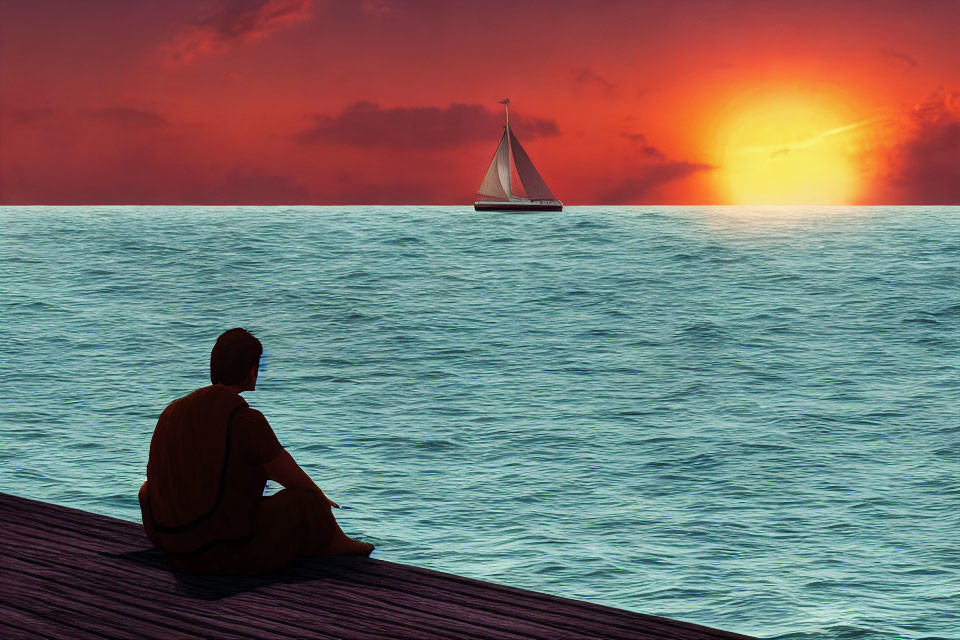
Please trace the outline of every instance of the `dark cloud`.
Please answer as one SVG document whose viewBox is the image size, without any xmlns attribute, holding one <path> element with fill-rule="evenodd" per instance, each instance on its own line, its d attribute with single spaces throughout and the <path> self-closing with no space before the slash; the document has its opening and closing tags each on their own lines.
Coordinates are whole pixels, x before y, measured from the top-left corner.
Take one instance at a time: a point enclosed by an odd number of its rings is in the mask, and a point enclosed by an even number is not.
<svg viewBox="0 0 960 640">
<path fill-rule="evenodd" d="M 131 127 L 157 127 L 169 124 L 166 118 L 159 114 L 128 107 L 110 107 L 108 108 L 82 109 L 78 112 L 82 117 L 103 123 Z"/>
<path fill-rule="evenodd" d="M 346 107 L 339 115 L 314 115 L 314 126 L 298 135 L 297 140 L 304 144 L 321 143 L 347 144 L 352 146 L 426 150 L 450 148 L 477 142 L 489 143 L 495 140 L 503 125 L 503 116 L 499 111 L 493 112 L 480 105 L 452 104 L 447 107 L 399 107 L 384 109 L 374 102 L 358 102 Z M 524 140 L 540 137 L 560 135 L 556 123 L 552 120 L 512 113 L 511 123 Z"/>
<path fill-rule="evenodd" d="M 623 136 L 631 141 L 640 144 L 640 149 L 643 155 L 657 160 L 662 162 L 666 160 L 665 154 L 659 149 L 651 145 L 647 144 L 647 139 L 644 134 L 636 133 L 628 133 Z"/>
<path fill-rule="evenodd" d="M 29 126 L 44 123 L 59 116 L 59 113 L 53 109 L 41 107 L 15 107 L 0 109 L 0 118 L 5 126 L 17 127 L 22 126 Z"/>
<path fill-rule="evenodd" d="M 897 191 L 898 204 L 919 205 L 960 205 L 960 92 L 940 92 L 908 114 L 902 127 L 903 133 L 902 141 L 888 152 L 888 172 L 884 179 Z"/>
<path fill-rule="evenodd" d="M 663 162 L 666 158 L 665 154 L 657 148 L 652 146 L 647 145 L 643 145 L 641 149 L 643 154 L 648 157 L 652 157 Z"/>
<path fill-rule="evenodd" d="M 586 88 L 589 88 L 609 93 L 616 89 L 616 84 L 612 83 L 602 76 L 587 68 L 579 68 L 572 70 L 573 79 L 576 84 Z"/>
<path fill-rule="evenodd" d="M 225 0 L 215 12 L 206 17 L 187 24 L 160 52 L 166 63 L 175 64 L 187 62 L 202 54 L 223 52 L 234 46 L 254 41 L 283 28 L 306 19 L 312 15 L 313 0 Z"/>
<path fill-rule="evenodd" d="M 891 49 L 882 48 L 880 50 L 880 54 L 889 59 L 906 65 L 903 71 L 904 73 L 908 73 L 918 66 L 920 65 L 913 57 L 905 53 Z"/>
<path fill-rule="evenodd" d="M 597 204 L 614 205 L 632 203 L 644 197 L 653 189 L 669 182 L 687 177 L 698 172 L 713 170 L 714 166 L 708 164 L 684 161 L 674 161 L 638 167 L 633 176 L 622 181 L 600 195 L 597 200 Z"/>
</svg>

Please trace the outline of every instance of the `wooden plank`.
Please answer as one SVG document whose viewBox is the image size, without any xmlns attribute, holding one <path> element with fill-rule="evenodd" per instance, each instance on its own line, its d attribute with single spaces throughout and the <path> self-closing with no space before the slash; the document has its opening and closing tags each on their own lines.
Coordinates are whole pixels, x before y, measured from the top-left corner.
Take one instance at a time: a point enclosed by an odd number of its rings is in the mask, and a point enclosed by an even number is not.
<svg viewBox="0 0 960 640">
<path fill-rule="evenodd" d="M 88 520 L 84 517 L 85 513 L 73 509 L 51 505 L 52 509 L 48 511 L 38 510 L 34 508 L 21 510 L 11 508 L 0 498 L 0 517 L 5 521 L 31 521 L 41 525 L 49 525 L 72 528 L 86 537 L 93 536 L 98 538 L 105 535 L 118 542 L 124 542 L 138 546 L 149 543 L 140 524 L 101 516 Z"/>
<path fill-rule="evenodd" d="M 111 606 L 116 605 L 112 610 L 119 613 L 128 611 L 127 605 L 133 608 L 133 616 L 141 616 L 148 621 L 159 619 L 171 622 L 179 628 L 201 628 L 222 635 L 230 634 L 236 637 L 253 637 L 250 626 L 229 620 L 222 622 L 215 615 L 211 617 L 209 607 L 174 607 L 157 614 L 154 610 L 157 604 L 165 604 L 157 598 L 157 591 L 144 593 L 128 580 L 114 579 L 108 574 L 90 570 L 88 565 L 75 566 L 45 563 L 37 560 L 35 551 L 20 551 L 21 557 L 11 558 L 6 550 L 0 549 L 0 564 L 4 567 L 6 574 L 17 578 L 14 584 L 5 586 L 2 593 L 28 591 L 36 585 L 69 598 L 100 601 L 105 598 Z M 279 630 L 254 626 L 258 635 L 267 638 L 288 638 L 290 633 L 304 633 L 303 629 L 292 627 Z M 82 574 L 87 580 L 64 583 L 63 576 L 74 577 Z M 334 636 L 321 636 L 329 639 Z"/>
<path fill-rule="evenodd" d="M 6 603 L 0 602 L 0 635 L 5 639 L 42 637 L 47 638 L 63 638 L 68 637 L 78 640 L 87 640 L 100 637 L 95 634 L 71 627 L 52 620 L 45 619 L 29 612 L 21 610 Z"/>
<path fill-rule="evenodd" d="M 323 600 L 336 603 L 339 610 L 348 614 L 347 620 L 372 620 L 388 612 L 392 625 L 407 626 L 420 634 L 429 633 L 432 637 L 483 638 L 495 633 L 504 638 L 550 637 L 559 639 L 575 636 L 555 633 L 551 628 L 539 629 L 540 633 L 533 633 L 539 626 L 520 620 L 500 620 L 501 616 L 486 616 L 466 608 L 452 612 L 446 607 L 404 594 L 381 597 L 382 589 L 356 585 L 356 576 L 342 570 L 332 575 L 307 575 L 301 585 L 311 581 L 310 592 L 323 592 Z M 272 584 L 259 590 L 262 594 L 272 596 L 260 603 L 279 615 L 282 605 L 289 604 L 293 615 L 303 607 L 316 607 L 317 598 L 287 584 L 271 591 Z M 37 537 L 33 546 L 55 554 L 60 547 L 55 540 L 45 540 Z M 78 567 L 70 566 L 70 571 L 103 572 L 102 568 L 95 569 L 85 563 Z M 230 584 L 235 579 L 204 577 L 200 580 Z M 57 560 L 65 565 L 71 565 L 70 553 Z M 15 554 L 27 552 L 0 550 L 0 554 Z M 519 627 L 520 635 L 512 635 L 510 627 Z M 8 532 L 15 533 L 22 525 L 12 525 Z M 134 576 L 124 575 L 119 578 L 130 581 Z M 296 578 L 298 574 L 290 573 L 289 578 Z M 349 578 L 349 585 L 340 581 Z M 381 631 L 387 631 L 392 627 L 384 627 Z"/>
<path fill-rule="evenodd" d="M 56 592 L 55 585 L 43 584 L 25 580 L 11 572 L 6 574 L 8 580 L 17 582 L 17 589 L 4 589 L 2 595 L 4 603 L 39 617 L 107 638 L 131 638 L 137 635 L 176 639 L 183 638 L 200 638 L 200 635 L 192 634 L 165 626 L 157 626 L 144 621 L 128 620 L 114 614 L 110 608 L 104 609 L 96 603 L 91 604 L 89 594 L 72 594 L 67 599 Z M 132 633 L 135 627 L 138 633 Z"/>
<path fill-rule="evenodd" d="M 473 622 L 477 625 L 473 630 L 480 638 L 495 632 L 503 634 L 511 631 L 540 637 L 561 638 L 582 636 L 585 630 L 582 625 L 577 629 L 569 629 L 569 623 L 562 617 L 551 617 L 556 624 L 545 625 L 538 614 L 536 623 L 525 619 L 530 615 L 529 610 L 517 607 L 505 602 L 498 607 L 490 605 L 479 599 L 449 598 L 445 591 L 434 589 L 415 589 L 417 583 L 409 581 L 400 587 L 391 584 L 392 580 L 371 579 L 371 574 L 359 572 L 350 566 L 339 564 L 330 571 L 326 567 L 319 573 L 308 568 L 295 567 L 289 571 L 291 577 L 300 576 L 313 581 L 329 581 L 332 574 L 340 578 L 349 577 L 351 583 L 362 585 L 359 589 L 345 589 L 335 582 L 325 587 L 324 592 L 338 591 L 337 597 L 350 600 L 364 597 L 378 601 L 380 607 L 392 612 L 396 616 L 408 615 L 418 619 L 440 616 L 450 619 L 445 626 L 458 625 L 463 622 Z M 34 544 L 41 544 L 62 546 L 62 542 L 53 537 L 48 540 L 35 537 Z M 635 628 L 632 633 L 604 633 L 604 637 L 638 637 Z M 16 534 L 25 524 L 10 527 L 8 533 Z M 66 535 L 77 535 L 71 530 L 64 530 Z M 369 560 L 361 560 L 358 564 L 368 564 Z M 595 633 L 599 634 L 604 631 L 598 628 Z M 440 629 L 431 629 L 436 633 Z"/>
<path fill-rule="evenodd" d="M 612 611 L 620 613 L 625 613 L 623 612 L 619 612 L 616 610 L 610 610 Z M 662 633 L 659 637 L 663 637 Z M 683 636 L 686 636 L 688 634 L 683 634 Z M 537 596 L 542 595 L 540 594 L 536 594 Z M 445 574 L 438 574 L 441 575 L 447 575 Z M 639 614 L 633 614 L 636 615 L 641 615 Z M 483 584 L 487 584 L 485 583 L 480 583 Z M 635 631 L 636 631 L 635 627 L 634 630 Z M 382 562 L 381 560 L 380 562 Z M 453 578 L 455 578 L 454 576 Z"/>
<path fill-rule="evenodd" d="M 219 617 L 229 614 L 229 620 L 239 629 L 255 630 L 255 637 L 324 637 L 329 638 L 364 637 L 390 632 L 397 625 L 379 622 L 376 609 L 359 607 L 349 602 L 325 611 L 319 607 L 317 598 L 304 599 L 296 608 L 286 607 L 283 601 L 261 593 L 242 593 L 220 601 L 196 600 L 177 596 L 172 590 L 164 591 L 141 586 L 135 577 L 123 574 L 118 578 L 106 567 L 92 567 L 82 563 L 78 566 L 65 563 L 61 565 L 41 567 L 40 571 L 52 571 L 51 578 L 70 572 L 82 572 L 90 575 L 96 584 L 98 579 L 123 584 L 124 591 L 120 594 L 111 591 L 107 594 L 122 601 L 125 594 L 135 595 L 140 602 L 149 604 L 154 602 L 174 612 L 186 609 L 208 612 L 214 609 Z M 417 624 L 418 634 L 436 631 L 441 637 L 443 632 Z M 146 575 L 139 578 L 148 584 L 156 580 L 155 575 Z M 323 633 L 316 631 L 319 622 L 323 627 L 337 631 Z M 325 592 L 322 600 L 331 598 Z M 88 585 L 72 585 L 80 589 Z M 174 578 L 167 572 L 171 583 Z"/>
<path fill-rule="evenodd" d="M 355 590 L 346 594 L 333 592 L 337 585 L 324 585 L 321 598 L 305 596 L 292 603 L 262 591 L 238 594 L 214 603 L 220 615 L 229 614 L 236 627 L 226 631 L 247 628 L 256 630 L 256 636 L 341 638 L 350 636 L 367 637 L 371 634 L 392 633 L 402 621 L 378 622 L 382 608 L 353 600 L 364 592 Z M 72 559 L 72 553 L 58 559 L 55 564 L 45 563 L 46 558 L 37 549 L 9 551 L 0 546 L 0 565 L 12 553 L 38 566 L 37 572 L 44 572 L 46 578 L 55 579 L 61 576 L 90 576 L 92 585 L 74 579 L 72 587 L 81 590 L 100 584 L 100 579 L 109 584 L 123 584 L 123 592 L 107 591 L 122 601 L 128 593 L 141 603 L 150 603 L 156 600 L 174 612 L 196 610 L 209 613 L 212 601 L 175 597 L 172 583 L 167 589 L 162 586 L 176 581 L 168 571 L 135 577 L 130 569 L 118 571 L 111 565 L 96 565 Z M 484 629 L 467 636 L 452 633 L 443 626 L 431 627 L 428 620 L 415 619 L 410 630 L 416 637 L 428 633 L 435 637 L 474 638 L 489 634 Z M 337 628 L 336 634 L 321 634 L 314 630 L 320 621 L 327 628 Z M 338 605 L 325 610 L 317 606 L 324 601 L 334 602 Z M 313 592 L 315 585 L 308 585 Z"/>
<path fill-rule="evenodd" d="M 302 618 L 304 624 L 315 627 L 322 617 L 315 613 L 308 613 L 317 608 L 318 598 L 305 597 L 297 603 L 297 609 L 283 610 L 283 601 L 260 593 L 240 593 L 229 598 L 231 606 L 240 604 L 261 615 L 265 614 L 283 629 L 282 621 L 292 618 Z M 401 622 L 378 622 L 381 617 L 375 607 L 358 608 L 341 605 L 327 614 L 339 619 L 340 625 L 336 633 L 326 637 L 341 637 L 353 635 L 349 631 L 350 627 L 362 626 L 365 630 L 359 637 L 369 637 L 370 632 L 396 635 L 404 630 Z M 119 562 L 130 567 L 121 575 L 106 575 L 103 566 L 94 569 L 89 566 L 74 567 L 65 566 L 64 576 L 68 576 L 90 572 L 109 579 L 123 581 L 128 588 L 133 582 L 129 573 L 136 570 L 137 566 Z M 477 638 L 478 634 L 462 635 L 424 625 L 421 620 L 409 630 L 410 637 L 422 637 L 426 632 L 438 637 L 459 638 Z M 190 576 L 191 580 L 196 580 L 202 583 L 232 584 L 237 579 L 200 576 Z M 288 637 L 305 635 L 302 629 L 286 629 Z M 173 574 L 165 568 L 159 573 L 173 583 Z M 142 576 L 147 585 L 154 580 L 153 576 Z M 73 552 L 62 555 L 61 562 L 73 556 Z M 324 592 L 320 600 L 331 600 L 330 594 Z M 12 553 L 21 555 L 26 552 L 17 547 Z M 175 606 L 180 606 L 184 603 L 180 598 Z M 209 601 L 199 601 L 209 607 Z M 343 612 L 344 608 L 356 610 Z M 58 551 L 54 546 L 53 553 Z"/>
<path fill-rule="evenodd" d="M 443 616 L 424 608 L 420 610 L 408 610 L 389 602 L 376 601 L 365 588 L 347 588 L 335 582 L 329 582 L 330 578 L 311 576 L 314 581 L 328 580 L 321 590 L 325 600 L 337 600 L 339 608 L 351 610 L 351 614 L 362 620 L 375 619 L 383 614 L 385 609 L 393 612 L 392 622 L 409 626 L 420 635 L 428 633 L 436 637 L 446 636 L 456 638 L 462 637 L 473 638 L 490 636 L 491 630 L 489 625 L 468 625 L 465 621 L 456 619 L 448 620 Z M 276 590 L 269 602 L 263 602 L 276 612 L 280 603 L 288 601 L 297 606 L 316 606 L 317 598 L 308 594 L 304 596 L 298 595 L 298 589 L 289 588 L 287 594 L 284 589 Z M 55 536 L 45 539 L 49 532 L 34 536 L 33 546 L 45 548 L 49 553 L 56 553 L 63 548 L 63 540 L 57 540 Z M 236 578 L 196 577 L 200 580 L 230 585 L 236 582 Z M 14 534 L 24 527 L 23 523 L 9 527 L 7 534 Z M 101 540 L 93 545 L 109 549 Z M 69 530 L 65 530 L 65 535 L 77 535 Z M 84 566 L 82 571 L 90 571 L 90 567 Z M 165 568 L 164 575 L 172 575 Z M 349 573 L 337 572 L 341 577 Z M 466 634 L 454 632 L 458 628 Z M 500 633 L 504 637 L 510 637 L 505 633 Z M 311 591 L 317 590 L 311 584 Z"/>
<path fill-rule="evenodd" d="M 52 637 L 104 635 L 118 638 L 130 630 L 131 620 L 152 634 L 192 636 L 357 638 L 447 638 L 454 640 L 486 638 L 558 640 L 589 637 L 630 640 L 741 640 L 749 637 L 690 624 L 374 559 L 338 557 L 306 559 L 279 573 L 246 577 L 191 576 L 170 571 L 159 552 L 153 552 L 140 524 L 0 493 L 0 519 L 9 524 L 0 530 L 0 566 L 5 576 L 0 591 L 0 611 L 10 611 L 9 635 L 17 635 L 36 621 L 35 636 L 47 633 Z M 44 593 L 58 606 L 38 601 Z M 13 574 L 15 587 L 6 586 Z"/>
<path fill-rule="evenodd" d="M 628 630 L 623 627 L 608 625 L 596 620 L 572 620 L 569 616 L 555 615 L 544 602 L 536 600 L 529 603 L 520 603 L 499 598 L 484 598 L 475 586 L 472 592 L 456 592 L 438 586 L 427 581 L 418 581 L 410 576 L 398 576 L 382 571 L 391 563 L 354 561 L 342 564 L 342 570 L 349 572 L 357 582 L 367 585 L 371 591 L 385 594 L 383 598 L 389 598 L 391 593 L 410 595 L 427 602 L 441 602 L 450 607 L 469 607 L 485 616 L 507 616 L 519 619 L 535 618 L 537 625 L 526 629 L 531 632 L 535 630 L 547 637 L 581 636 L 587 632 L 606 638 L 638 639 L 644 637 L 644 632 L 637 630 L 636 626 Z M 670 627 L 661 630 L 651 629 L 650 638 L 667 639 L 672 637 Z M 294 567 L 292 571 L 309 573 L 310 567 Z"/>
<path fill-rule="evenodd" d="M 636 637 L 636 628 L 627 627 L 616 634 L 613 629 L 608 629 L 606 635 L 610 637 Z M 512 612 L 521 618 L 529 616 L 529 610 L 519 610 Z M 63 527 L 62 530 L 68 535 L 77 535 L 75 531 L 75 527 Z M 408 589 L 410 585 L 415 585 L 424 581 L 420 580 L 408 580 L 408 585 L 403 588 Z M 550 629 L 555 634 L 562 631 L 570 625 L 565 623 L 560 629 Z M 378 563 L 378 567 L 381 565 L 392 564 L 381 561 L 371 561 L 367 560 L 364 564 L 372 562 Z M 100 544 L 105 540 L 102 534 L 94 544 Z M 512 601 L 500 601 L 504 605 L 513 605 Z M 348 570 L 356 574 L 355 567 L 348 567 Z M 91 544 L 84 539 L 83 546 L 89 546 Z M 525 592 L 520 591 L 524 596 L 533 592 Z M 445 595 L 442 593 L 433 594 L 439 597 Z M 402 569 L 407 568 L 400 565 L 395 565 Z M 62 524 L 55 527 L 61 530 Z M 581 628 L 578 632 L 582 634 L 584 630 Z M 474 586 L 473 591 L 478 591 Z M 659 637 L 666 637 L 661 634 Z M 353 562 L 356 563 L 356 558 Z M 541 594 L 534 594 L 539 596 Z"/>
<path fill-rule="evenodd" d="M 577 629 L 589 625 L 608 638 L 638 638 L 638 620 L 648 627 L 652 637 L 661 639 L 678 638 L 718 638 L 741 639 L 747 636 L 712 629 L 698 625 L 650 615 L 620 610 L 584 602 L 573 601 L 555 596 L 496 585 L 497 589 L 485 589 L 486 585 L 491 584 L 420 568 L 381 562 L 372 566 L 367 563 L 350 563 L 349 570 L 376 576 L 393 587 L 412 591 L 428 597 L 439 597 L 442 593 L 447 599 L 468 598 L 472 601 L 486 603 L 501 609 L 508 608 L 520 613 L 536 609 L 540 621 L 552 620 L 561 625 L 579 621 Z M 332 564 L 339 559 L 331 559 Z"/>
<path fill-rule="evenodd" d="M 631 612 L 628 617 L 623 610 L 558 597 L 475 580 L 422 568 L 393 565 L 399 570 L 392 575 L 397 580 L 405 579 L 414 584 L 425 584 L 424 575 L 444 582 L 443 588 L 453 593 L 461 593 L 472 598 L 485 598 L 498 592 L 504 594 L 510 604 L 527 607 L 536 606 L 546 611 L 558 612 L 562 617 L 621 629 L 629 637 L 634 637 L 637 632 L 637 616 L 643 619 L 661 637 L 669 637 L 670 629 L 681 638 L 696 637 L 698 632 L 709 637 L 746 638 L 746 636 L 721 631 L 694 624 Z M 129 539 L 132 533 L 129 525 L 140 526 L 135 524 L 99 516 L 105 526 L 124 539 Z M 53 507 L 69 519 L 76 517 L 82 520 L 88 513 L 64 507 Z M 619 636 L 613 629 L 606 629 L 606 633 Z M 372 560 L 371 562 L 394 565 L 381 560 Z M 459 589 L 454 585 L 464 585 L 467 590 Z M 690 630 L 692 634 L 683 633 L 681 629 Z M 365 565 L 358 565 L 354 568 L 360 568 Z"/>
<path fill-rule="evenodd" d="M 0 493 L 0 514 L 9 514 L 15 517 L 22 515 L 35 515 L 50 519 L 73 519 L 88 528 L 113 528 L 121 530 L 126 530 L 132 522 L 68 507 Z"/>
<path fill-rule="evenodd" d="M 339 573 L 348 572 L 354 576 L 354 581 L 362 582 L 372 576 L 375 584 L 385 589 L 400 590 L 416 594 L 429 602 L 444 602 L 468 605 L 480 611 L 503 615 L 507 614 L 520 619 L 528 618 L 535 610 L 538 623 L 547 623 L 551 630 L 539 629 L 541 635 L 558 637 L 570 633 L 575 635 L 587 632 L 607 638 L 651 638 L 684 640 L 689 638 L 744 637 L 706 629 L 693 624 L 691 630 L 671 620 L 594 605 L 588 608 L 583 603 L 507 587 L 495 590 L 483 588 L 490 584 L 423 569 L 412 572 L 413 568 L 386 562 L 366 559 L 340 559 L 330 558 L 325 560 L 324 573 L 337 566 Z M 96 543 L 82 542 L 86 546 L 111 548 L 101 537 Z M 309 568 L 295 567 L 290 570 L 291 576 L 309 572 Z M 63 536 L 79 536 L 73 528 L 62 528 Z M 630 617 L 641 617 L 644 624 L 640 625 Z M 431 586 L 430 579 L 441 582 L 439 587 Z M 485 593 L 504 593 L 491 599 Z M 449 584 L 457 585 L 458 589 L 450 589 Z M 618 622 L 614 625 L 609 624 L 610 618 Z M 55 543 L 62 545 L 65 540 L 59 540 Z M 535 631 L 527 627 L 527 633 Z"/>
</svg>

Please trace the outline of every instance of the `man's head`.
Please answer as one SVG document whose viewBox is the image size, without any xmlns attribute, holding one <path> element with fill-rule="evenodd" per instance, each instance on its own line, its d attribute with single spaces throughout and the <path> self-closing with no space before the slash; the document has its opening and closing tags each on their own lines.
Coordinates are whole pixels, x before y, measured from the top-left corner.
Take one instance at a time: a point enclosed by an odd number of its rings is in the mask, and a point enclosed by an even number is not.
<svg viewBox="0 0 960 640">
<path fill-rule="evenodd" d="M 211 353 L 210 363 L 211 379 L 212 384 L 235 385 L 246 387 L 250 390 L 254 388 L 256 380 L 256 369 L 263 351 L 260 341 L 249 332 L 241 328 L 233 328 L 220 335 Z"/>
</svg>

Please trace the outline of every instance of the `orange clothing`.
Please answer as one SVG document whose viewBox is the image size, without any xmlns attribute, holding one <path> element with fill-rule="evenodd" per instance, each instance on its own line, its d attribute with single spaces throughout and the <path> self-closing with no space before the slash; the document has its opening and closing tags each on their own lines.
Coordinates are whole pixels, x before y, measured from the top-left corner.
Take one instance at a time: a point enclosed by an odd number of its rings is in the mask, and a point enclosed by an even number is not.
<svg viewBox="0 0 960 640">
<path fill-rule="evenodd" d="M 301 488 L 283 489 L 272 496 L 263 498 L 255 513 L 251 536 L 247 540 L 215 542 L 189 553 L 166 553 L 167 559 L 175 568 L 195 573 L 225 575 L 257 574 L 286 567 L 301 555 L 322 553 L 335 535 L 342 535 L 328 503 L 317 492 Z"/>
<path fill-rule="evenodd" d="M 171 403 L 161 414 L 151 441 L 146 482 L 139 495 L 144 526 L 151 541 L 167 553 L 189 553 L 215 542 L 248 540 L 253 536 L 256 518 L 267 476 L 262 465 L 282 454 L 283 448 L 262 413 L 248 407 L 242 397 L 218 384 L 197 390 Z"/>
</svg>

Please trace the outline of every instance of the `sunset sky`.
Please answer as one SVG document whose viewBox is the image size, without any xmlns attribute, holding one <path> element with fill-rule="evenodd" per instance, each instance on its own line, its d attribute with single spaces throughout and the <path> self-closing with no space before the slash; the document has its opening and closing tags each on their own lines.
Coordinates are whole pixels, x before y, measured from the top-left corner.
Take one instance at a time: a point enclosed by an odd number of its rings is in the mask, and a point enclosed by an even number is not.
<svg viewBox="0 0 960 640">
<path fill-rule="evenodd" d="M 503 112 L 497 100 L 510 96 L 513 128 L 550 187 L 565 204 L 960 204 L 960 1 L 628 1 L 174 0 L 0 0 L 0 204 L 471 204 L 501 134 Z"/>
</svg>

